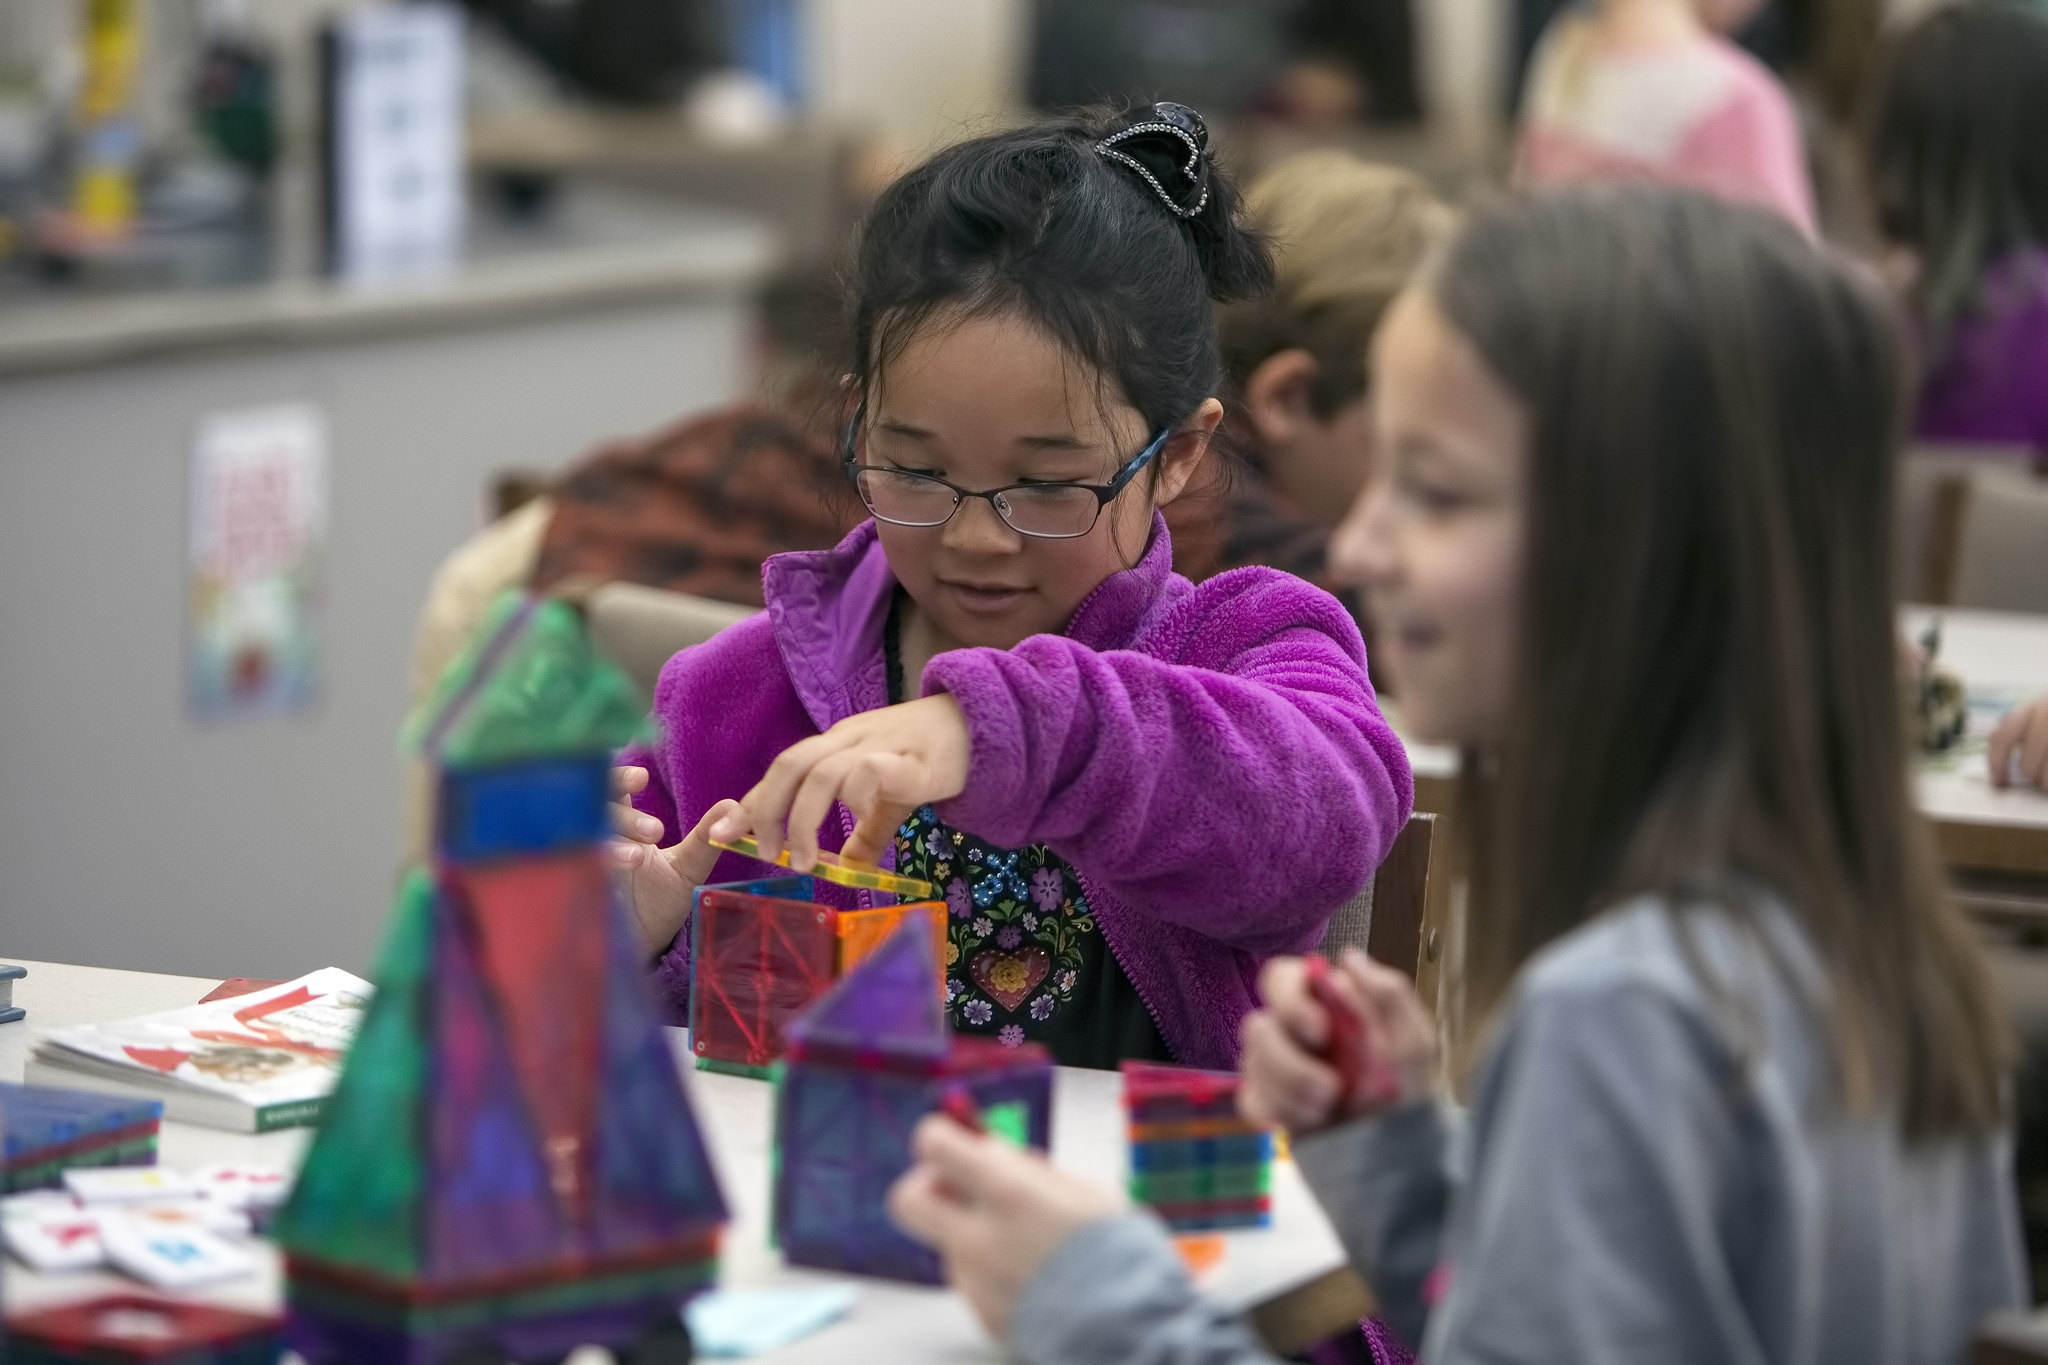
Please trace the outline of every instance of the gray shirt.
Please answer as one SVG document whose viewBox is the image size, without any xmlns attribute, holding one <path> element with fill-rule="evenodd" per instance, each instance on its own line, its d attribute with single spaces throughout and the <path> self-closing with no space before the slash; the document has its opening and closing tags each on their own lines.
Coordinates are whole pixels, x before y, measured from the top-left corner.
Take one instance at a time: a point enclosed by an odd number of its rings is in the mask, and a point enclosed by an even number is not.
<svg viewBox="0 0 2048 1365">
<path fill-rule="evenodd" d="M 1471 1361 L 1603 1365 L 1698 1361 L 1744 1365 L 1934 1365 L 1957 1361 L 1987 1314 L 2025 1303 L 2026 1285 L 2006 1139 L 1959 1139 L 1908 1149 L 1893 1121 L 1845 1115 L 1817 1012 L 1812 955 L 1787 914 L 1766 912 L 1760 938 L 1718 910 L 1672 916 L 1658 901 L 1639 901 L 1602 916 L 1547 948 L 1524 969 L 1476 1076 L 1468 1121 L 1431 1102 L 1297 1141 L 1296 1160 L 1393 1328 L 1437 1365 Z M 1156 1221 L 1130 1214 L 1077 1232 L 1028 1285 L 1011 1320 L 1010 1348 L 1026 1364 L 1241 1365 L 1269 1359 L 1246 1326 L 1199 1298 Z"/>
</svg>

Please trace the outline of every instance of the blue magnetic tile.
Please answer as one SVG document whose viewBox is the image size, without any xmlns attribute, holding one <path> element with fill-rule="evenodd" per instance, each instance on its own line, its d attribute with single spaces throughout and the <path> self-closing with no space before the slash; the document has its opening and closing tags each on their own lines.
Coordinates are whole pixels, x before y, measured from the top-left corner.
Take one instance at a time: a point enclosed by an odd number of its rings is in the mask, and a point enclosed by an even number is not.
<svg viewBox="0 0 2048 1365">
<path fill-rule="evenodd" d="M 448 771 L 442 776 L 438 838 L 444 855 L 456 862 L 478 861 L 601 841 L 608 837 L 609 757 L 600 755 L 533 761 L 481 769 Z"/>
<path fill-rule="evenodd" d="M 162 1119 L 162 1103 L 154 1100 L 122 1099 L 60 1088 L 0 1083 L 0 1128 L 4 1128 L 4 1142 L 0 1148 L 10 1163 L 41 1149 Z"/>
<path fill-rule="evenodd" d="M 1269 1160 L 1273 1150 L 1271 1133 L 1263 1132 L 1237 1136 L 1132 1142 L 1130 1152 L 1132 1170 L 1143 1172 L 1164 1172 L 1187 1169 L 1200 1165 L 1224 1166 L 1254 1164 Z"/>
</svg>

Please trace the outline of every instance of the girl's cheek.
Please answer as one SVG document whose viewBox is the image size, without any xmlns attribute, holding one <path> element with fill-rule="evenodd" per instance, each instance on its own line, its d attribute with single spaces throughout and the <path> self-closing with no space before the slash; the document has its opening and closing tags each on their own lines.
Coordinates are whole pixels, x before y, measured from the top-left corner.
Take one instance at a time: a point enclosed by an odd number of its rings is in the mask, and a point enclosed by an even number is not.
<svg viewBox="0 0 2048 1365">
<path fill-rule="evenodd" d="M 1495 732 L 1505 722 L 1511 699 L 1517 643 L 1520 594 L 1519 536 L 1495 527 L 1479 544 L 1466 547 L 1466 578 L 1460 594 L 1466 644 L 1466 666 L 1471 670 L 1471 695 L 1482 724 Z"/>
<path fill-rule="evenodd" d="M 936 538 L 929 532 L 911 528 L 894 527 L 887 523 L 877 522 L 878 534 L 886 558 L 897 580 L 907 584 L 913 582 L 921 583 L 930 577 L 931 551 Z"/>
</svg>

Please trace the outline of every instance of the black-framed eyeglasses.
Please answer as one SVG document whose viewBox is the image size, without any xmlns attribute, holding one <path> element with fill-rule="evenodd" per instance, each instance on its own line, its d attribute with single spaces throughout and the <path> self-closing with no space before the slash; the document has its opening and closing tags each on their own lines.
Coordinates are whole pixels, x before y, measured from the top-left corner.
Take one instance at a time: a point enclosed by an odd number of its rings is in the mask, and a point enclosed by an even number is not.
<svg viewBox="0 0 2048 1365">
<path fill-rule="evenodd" d="M 842 463 L 874 518 L 899 526 L 929 528 L 946 524 L 966 498 L 985 498 L 1005 524 L 1026 537 L 1059 539 L 1080 537 L 1092 530 L 1101 512 L 1159 453 L 1172 433 L 1170 428 L 1160 431 L 1143 450 L 1119 467 L 1107 485 L 1066 482 L 1021 483 L 988 490 L 969 490 L 935 475 L 858 463 L 857 444 L 866 409 L 864 401 L 856 410 L 845 434 Z"/>
</svg>

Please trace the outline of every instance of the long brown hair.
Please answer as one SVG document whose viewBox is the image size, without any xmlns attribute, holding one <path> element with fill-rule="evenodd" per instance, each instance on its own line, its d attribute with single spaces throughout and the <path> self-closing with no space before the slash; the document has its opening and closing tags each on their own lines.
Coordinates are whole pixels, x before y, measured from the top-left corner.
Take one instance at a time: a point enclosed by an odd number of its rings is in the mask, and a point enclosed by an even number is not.
<svg viewBox="0 0 2048 1365">
<path fill-rule="evenodd" d="M 1775 217 L 1679 190 L 1617 186 L 1540 196 L 1480 215 L 1457 236 L 1429 280 L 1433 298 L 1530 412 L 1529 496 L 1514 713 L 1502 748 L 1466 762 L 1473 881 L 1465 955 L 1467 1008 L 1480 1020 L 1502 1001 L 1517 970 L 1541 947 L 1631 896 L 1659 892 L 1674 908 L 1713 903 L 1746 917 L 1764 887 L 1796 915 L 1828 975 L 1825 1021 L 1852 1112 L 1895 1111 L 1910 1137 L 1985 1130 L 2001 1120 L 2005 1039 L 1986 970 L 1968 928 L 1942 888 L 1929 835 L 1909 803 L 1888 555 L 1892 460 L 1902 423 L 1902 343 L 1874 290 Z"/>
</svg>

